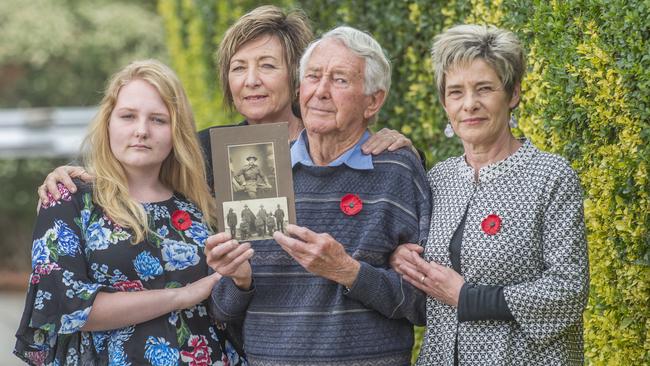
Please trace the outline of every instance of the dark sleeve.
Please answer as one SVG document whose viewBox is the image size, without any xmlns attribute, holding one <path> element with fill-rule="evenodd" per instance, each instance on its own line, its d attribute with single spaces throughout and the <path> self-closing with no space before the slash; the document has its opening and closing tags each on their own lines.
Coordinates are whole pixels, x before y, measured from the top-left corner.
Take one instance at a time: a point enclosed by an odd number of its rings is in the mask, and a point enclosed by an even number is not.
<svg viewBox="0 0 650 366">
<path fill-rule="evenodd" d="M 469 283 L 465 283 L 461 289 L 458 306 L 458 319 L 460 322 L 484 320 L 494 320 L 513 321 L 515 320 L 508 307 L 503 292 L 503 286 L 485 285 L 478 285 Z"/>
<path fill-rule="evenodd" d="M 211 192 L 213 191 L 214 187 L 214 178 L 213 174 L 211 145 L 210 132 L 211 130 L 216 128 L 233 126 L 235 125 L 226 125 L 222 126 L 213 126 L 202 130 L 198 132 L 198 137 L 203 151 L 206 173 L 206 182 L 207 182 Z M 248 121 L 245 120 L 237 124 L 239 126 L 248 125 Z"/>
<path fill-rule="evenodd" d="M 211 140 L 210 142 L 210 131 L 211 127 L 198 132 L 198 135 L 203 153 L 204 157 L 205 166 L 206 172 L 206 180 L 211 191 L 213 190 L 214 186 L 214 181 L 212 165 Z"/>
<path fill-rule="evenodd" d="M 395 319 L 405 318 L 415 325 L 422 326 L 426 324 L 426 295 L 411 285 L 392 269 L 379 268 L 356 258 L 361 265 L 357 278 L 350 289 L 345 289 L 344 294 L 379 312 L 388 318 Z"/>
<path fill-rule="evenodd" d="M 232 279 L 224 276 L 219 281 L 212 290 L 211 297 L 211 303 L 209 308 L 214 318 L 219 321 L 224 322 L 238 322 L 242 321 L 244 317 L 249 304 L 255 292 L 254 282 L 249 290 L 243 290 L 236 286 Z"/>
<path fill-rule="evenodd" d="M 425 153 L 421 150 L 416 148 L 418 155 L 419 158 L 423 168 L 426 169 L 426 157 Z"/>
<path fill-rule="evenodd" d="M 394 240 L 392 250 L 386 256 L 386 263 L 376 263 L 371 257 L 363 256 L 364 250 L 359 251 L 352 256 L 362 264 L 358 275 L 352 287 L 344 292 L 346 296 L 354 299 L 392 319 L 404 318 L 416 325 L 424 325 L 426 321 L 426 295 L 403 279 L 400 275 L 388 266 L 387 259 L 391 252 L 400 244 L 408 242 L 415 243 L 426 243 L 430 222 L 431 198 L 423 167 L 420 166 L 413 151 L 393 154 L 392 159 L 401 159 L 400 166 L 409 167 L 404 170 L 396 169 L 387 190 L 391 192 L 399 192 L 399 196 L 390 197 L 395 201 L 400 203 L 401 214 L 392 217 L 400 217 L 400 221 L 394 221 L 387 218 L 385 223 L 387 230 L 394 230 L 390 235 Z M 378 159 L 373 161 L 378 164 Z"/>
</svg>

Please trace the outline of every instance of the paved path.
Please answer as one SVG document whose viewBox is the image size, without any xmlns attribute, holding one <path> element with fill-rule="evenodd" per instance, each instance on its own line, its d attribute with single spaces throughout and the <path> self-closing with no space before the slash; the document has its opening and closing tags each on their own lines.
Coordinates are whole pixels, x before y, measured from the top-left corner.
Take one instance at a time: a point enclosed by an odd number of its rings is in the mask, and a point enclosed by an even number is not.
<svg viewBox="0 0 650 366">
<path fill-rule="evenodd" d="M 5 366 L 21 366 L 25 365 L 21 360 L 12 354 L 13 347 L 15 343 L 14 335 L 20 321 L 24 305 L 25 293 L 21 292 L 0 292 L 0 365 Z"/>
</svg>

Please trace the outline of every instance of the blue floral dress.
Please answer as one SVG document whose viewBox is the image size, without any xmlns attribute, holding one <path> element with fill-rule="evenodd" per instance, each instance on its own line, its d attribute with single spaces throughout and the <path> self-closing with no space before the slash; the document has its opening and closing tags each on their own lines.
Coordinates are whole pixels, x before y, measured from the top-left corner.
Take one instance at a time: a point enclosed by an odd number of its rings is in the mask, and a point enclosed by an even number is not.
<svg viewBox="0 0 650 366">
<path fill-rule="evenodd" d="M 244 365 L 245 361 L 227 340 L 222 326 L 214 323 L 208 315 L 207 300 L 190 308 L 173 312 L 143 323 L 109 331 L 86 332 L 80 330 L 86 322 L 97 292 L 136 291 L 180 287 L 197 280 L 207 275 L 207 266 L 203 250 L 209 231 L 201 221 L 202 215 L 194 205 L 178 194 L 166 201 L 144 204 L 152 230 L 157 234 L 136 245 L 131 244 L 131 232 L 115 224 L 93 203 L 91 188 L 80 185 L 77 193 L 71 194 L 60 184 L 59 189 L 63 197 L 40 210 L 35 227 L 32 254 L 32 270 L 25 308 L 19 329 L 14 353 L 30 365 L 150 365 L 160 366 L 193 365 Z"/>
</svg>

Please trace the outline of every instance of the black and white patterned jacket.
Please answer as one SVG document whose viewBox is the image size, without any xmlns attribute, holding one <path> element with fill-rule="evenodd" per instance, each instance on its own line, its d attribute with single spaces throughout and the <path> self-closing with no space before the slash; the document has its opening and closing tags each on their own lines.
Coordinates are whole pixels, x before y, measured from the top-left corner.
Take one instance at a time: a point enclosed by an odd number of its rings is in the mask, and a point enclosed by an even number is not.
<svg viewBox="0 0 650 366">
<path fill-rule="evenodd" d="M 564 158 L 539 151 L 526 139 L 521 148 L 507 159 L 483 168 L 479 171 L 479 182 L 475 183 L 474 170 L 465 161 L 464 156 L 449 159 L 436 165 L 428 174 L 433 200 L 431 223 L 425 258 L 450 267 L 449 250 L 450 241 L 467 208 L 467 216 L 461 251 L 461 273 L 468 283 L 504 286 L 505 301 L 516 321 L 482 321 L 458 322 L 455 308 L 428 297 L 427 304 L 427 329 L 417 365 L 453 365 L 455 340 L 458 336 L 459 365 L 583 365 L 582 315 L 588 296 L 589 275 L 581 190 L 577 176 Z M 489 214 L 496 214 L 501 220 L 499 231 L 494 235 L 488 235 L 480 225 Z"/>
</svg>

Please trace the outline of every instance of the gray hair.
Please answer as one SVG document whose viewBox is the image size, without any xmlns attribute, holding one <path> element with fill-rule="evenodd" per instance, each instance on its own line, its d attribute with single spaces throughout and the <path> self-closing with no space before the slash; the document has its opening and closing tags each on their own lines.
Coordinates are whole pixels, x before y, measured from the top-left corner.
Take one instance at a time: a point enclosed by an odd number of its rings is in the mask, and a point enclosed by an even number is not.
<svg viewBox="0 0 650 366">
<path fill-rule="evenodd" d="M 450 69 L 459 65 L 467 65 L 480 58 L 493 68 L 500 79 L 507 94 L 512 97 L 515 86 L 521 83 L 525 72 L 525 58 L 523 48 L 515 34 L 509 31 L 491 26 L 467 24 L 455 26 L 440 34 L 435 37 L 431 52 L 439 97 L 444 103 L 445 75 Z"/>
<path fill-rule="evenodd" d="M 372 94 L 379 90 L 383 90 L 388 94 L 391 82 L 391 68 L 390 63 L 379 43 L 369 34 L 351 27 L 345 26 L 339 26 L 327 32 L 319 39 L 312 42 L 305 51 L 300 61 L 300 80 L 304 77 L 305 70 L 309 59 L 315 48 L 323 41 L 329 39 L 335 39 L 340 41 L 351 51 L 365 60 L 364 89 L 364 93 L 368 95 Z"/>
</svg>

